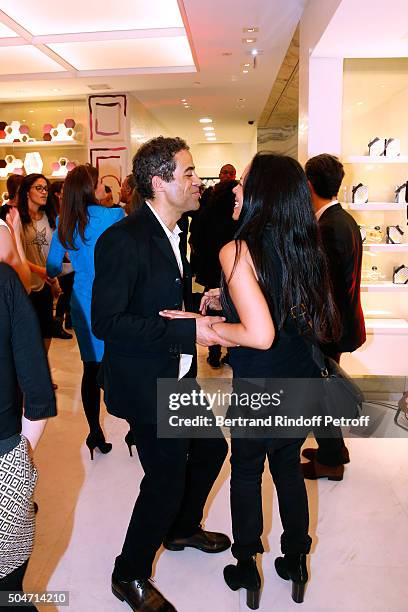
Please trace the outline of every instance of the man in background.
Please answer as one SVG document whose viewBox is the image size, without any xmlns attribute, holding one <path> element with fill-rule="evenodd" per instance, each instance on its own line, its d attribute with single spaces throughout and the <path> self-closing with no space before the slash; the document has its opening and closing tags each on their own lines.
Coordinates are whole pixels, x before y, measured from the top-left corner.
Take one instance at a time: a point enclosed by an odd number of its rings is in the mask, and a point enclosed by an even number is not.
<svg viewBox="0 0 408 612">
<path fill-rule="evenodd" d="M 321 346 L 324 353 L 339 363 L 342 352 L 353 352 L 365 342 L 366 336 L 364 318 L 360 300 L 360 291 L 362 256 L 362 241 L 359 228 L 353 217 L 343 209 L 337 197 L 344 174 L 343 165 L 336 157 L 328 154 L 322 154 L 310 159 L 306 164 L 305 169 L 315 213 L 321 233 L 323 247 L 327 257 L 335 302 L 340 316 L 342 327 L 342 335 L 336 343 Z M 344 464 L 349 463 L 349 453 L 343 439 L 341 429 L 336 427 L 322 437 L 314 430 L 319 449 L 306 448 L 301 454 L 311 461 L 302 465 L 305 478 L 314 479 L 325 477 L 334 480 L 343 480 Z"/>
</svg>

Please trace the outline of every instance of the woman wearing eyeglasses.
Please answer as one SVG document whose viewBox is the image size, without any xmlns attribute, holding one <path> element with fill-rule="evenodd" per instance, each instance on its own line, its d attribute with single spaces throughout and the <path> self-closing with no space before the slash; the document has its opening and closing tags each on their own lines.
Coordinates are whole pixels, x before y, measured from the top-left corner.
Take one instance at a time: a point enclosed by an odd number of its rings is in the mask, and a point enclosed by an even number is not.
<svg viewBox="0 0 408 612">
<path fill-rule="evenodd" d="M 55 215 L 50 205 L 47 203 L 49 184 L 45 176 L 41 174 L 32 173 L 22 179 L 18 197 L 18 208 L 23 229 L 23 244 L 26 256 L 31 272 L 31 289 L 30 298 L 38 317 L 42 336 L 46 351 L 48 352 L 53 332 L 53 295 L 58 292 L 58 281 L 48 278 L 46 271 L 46 261 L 51 242 L 53 231 L 55 227 Z"/>
</svg>

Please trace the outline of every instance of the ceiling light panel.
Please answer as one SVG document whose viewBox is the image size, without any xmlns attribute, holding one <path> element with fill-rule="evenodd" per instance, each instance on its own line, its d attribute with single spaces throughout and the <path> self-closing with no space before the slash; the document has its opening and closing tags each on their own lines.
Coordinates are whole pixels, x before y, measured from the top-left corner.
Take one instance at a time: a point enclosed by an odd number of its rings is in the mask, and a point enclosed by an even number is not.
<svg viewBox="0 0 408 612">
<path fill-rule="evenodd" d="M 13 74 L 29 74 L 43 72 L 65 72 L 62 67 L 36 48 L 28 45 L 23 46 L 5 47 L 0 47 L 0 75 Z"/>
<path fill-rule="evenodd" d="M 161 67 L 194 66 L 193 60 L 187 37 L 183 36 L 168 38 L 156 38 L 108 41 L 98 44 L 97 52 L 95 52 L 95 43 L 90 42 L 48 44 L 49 47 L 78 70 L 86 70 L 140 68 L 148 67 L 153 68 Z"/>
<path fill-rule="evenodd" d="M 121 0 L 117 7 L 113 4 L 109 5 L 93 1 L 71 0 L 65 5 L 53 0 L 42 0 L 38 3 L 31 0 L 1 0 L 1 9 L 10 17 L 16 21 L 32 34 L 37 35 L 71 33 L 139 29 L 183 27 L 183 23 L 178 6 L 177 0 Z"/>
<path fill-rule="evenodd" d="M 18 36 L 14 31 L 10 29 L 6 26 L 4 24 L 0 23 L 0 38 L 6 38 L 17 37 Z"/>
</svg>

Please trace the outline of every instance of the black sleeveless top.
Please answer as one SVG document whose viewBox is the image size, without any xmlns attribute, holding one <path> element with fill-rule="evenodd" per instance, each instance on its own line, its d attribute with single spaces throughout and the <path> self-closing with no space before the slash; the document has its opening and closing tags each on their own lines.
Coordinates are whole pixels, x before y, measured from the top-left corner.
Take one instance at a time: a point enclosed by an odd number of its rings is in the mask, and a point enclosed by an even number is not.
<svg viewBox="0 0 408 612">
<path fill-rule="evenodd" d="M 271 314 L 275 328 L 275 338 L 271 347 L 267 350 L 245 347 L 238 347 L 230 348 L 230 364 L 233 370 L 233 378 L 312 378 L 320 376 L 317 366 L 312 358 L 310 344 L 299 332 L 294 319 L 290 315 L 285 321 L 282 327 L 278 329 L 278 321 L 280 321 L 280 297 L 282 285 L 282 272 L 281 263 L 277 253 L 273 250 L 271 257 L 273 268 L 273 283 L 274 287 L 273 294 L 269 296 Z M 229 294 L 228 287 L 224 276 L 222 276 L 221 287 L 221 299 L 224 315 L 229 323 L 236 323 L 240 322 L 237 312 Z"/>
</svg>

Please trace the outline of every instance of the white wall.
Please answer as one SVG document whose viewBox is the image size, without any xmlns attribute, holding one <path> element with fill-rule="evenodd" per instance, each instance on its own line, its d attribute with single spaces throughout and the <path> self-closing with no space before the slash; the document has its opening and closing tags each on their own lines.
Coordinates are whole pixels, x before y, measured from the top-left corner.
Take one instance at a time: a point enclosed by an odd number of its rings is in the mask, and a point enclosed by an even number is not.
<svg viewBox="0 0 408 612">
<path fill-rule="evenodd" d="M 202 177 L 218 177 L 220 168 L 225 164 L 230 163 L 236 167 L 238 178 L 248 163 L 249 163 L 256 152 L 256 128 L 254 128 L 255 137 L 251 143 L 211 143 L 193 144 L 190 148 L 198 175 Z"/>
<path fill-rule="evenodd" d="M 299 66 L 299 135 L 298 140 L 299 160 L 303 163 L 309 158 L 309 120 L 310 110 L 309 106 L 310 86 L 310 59 L 314 48 L 320 39 L 337 9 L 341 3 L 341 0 L 310 0 L 302 16 L 300 23 L 300 43 Z M 318 91 L 323 98 L 325 91 L 330 91 L 331 78 L 327 81 L 322 81 Z"/>
</svg>

